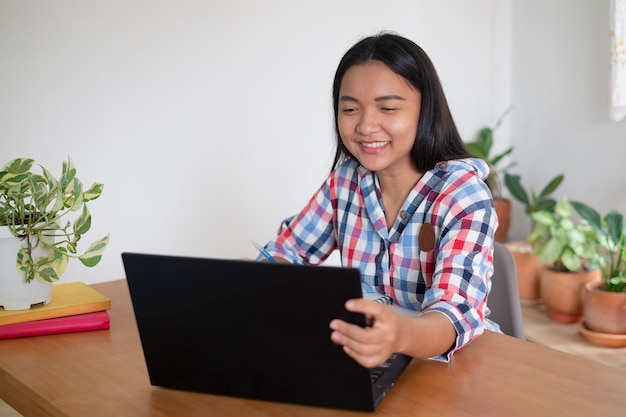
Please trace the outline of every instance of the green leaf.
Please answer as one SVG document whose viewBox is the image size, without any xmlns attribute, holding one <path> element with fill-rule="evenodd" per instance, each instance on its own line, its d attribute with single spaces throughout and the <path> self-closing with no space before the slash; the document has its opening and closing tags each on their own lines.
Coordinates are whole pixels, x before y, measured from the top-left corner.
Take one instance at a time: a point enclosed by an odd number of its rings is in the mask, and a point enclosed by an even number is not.
<svg viewBox="0 0 626 417">
<path fill-rule="evenodd" d="M 18 270 L 24 275 L 26 282 L 30 282 L 34 277 L 34 272 L 32 269 L 32 265 L 33 263 L 32 258 L 26 247 L 21 247 L 18 251 L 16 259 L 16 266 Z"/>
<path fill-rule="evenodd" d="M 559 259 L 563 250 L 563 244 L 559 239 L 555 238 L 550 238 L 547 242 L 543 248 L 540 257 L 541 262 L 546 263 L 553 263 Z"/>
<path fill-rule="evenodd" d="M 56 202 L 51 210 L 51 212 L 53 215 L 57 212 L 62 209 L 62 201 L 57 202 L 55 200 L 59 194 L 59 183 L 46 168 L 42 166 L 43 177 L 45 178 L 45 182 L 47 186 L 48 191 L 47 200 L 44 207 L 48 207 L 54 200 Z"/>
<path fill-rule="evenodd" d="M 37 276 L 38 278 L 44 282 L 46 282 L 50 283 L 54 281 L 59 279 L 59 277 L 57 273 L 54 268 L 50 267 L 46 267 L 38 271 Z"/>
<path fill-rule="evenodd" d="M 103 252 L 107 246 L 109 242 L 109 235 L 104 237 L 93 243 L 85 253 L 78 258 L 84 265 L 88 267 L 92 267 L 99 263 Z"/>
<path fill-rule="evenodd" d="M 44 212 L 48 204 L 48 189 L 44 183 L 34 181 L 31 177 L 31 185 L 33 197 L 34 202 L 38 212 Z"/>
<path fill-rule="evenodd" d="M 551 180 L 544 188 L 540 193 L 538 197 L 542 199 L 552 194 L 559 186 L 562 182 L 564 178 L 564 175 L 560 174 Z"/>
<path fill-rule="evenodd" d="M 504 158 L 512 152 L 514 148 L 512 146 L 502 153 L 497 155 L 490 161 L 492 166 L 497 166 L 503 158 Z"/>
<path fill-rule="evenodd" d="M 76 170 L 73 162 L 69 155 L 67 160 L 63 162 L 62 173 L 59 182 L 62 193 L 71 192 L 71 185 L 76 175 Z"/>
<path fill-rule="evenodd" d="M 55 201 L 53 205 L 50 209 L 50 213 L 54 216 L 64 208 L 64 200 L 62 195 L 58 193 L 54 193 L 56 194 L 49 196 L 51 197 L 51 201 Z"/>
<path fill-rule="evenodd" d="M 566 218 L 570 217 L 573 212 L 573 208 L 565 195 L 563 195 L 561 199 L 555 206 L 555 213 L 562 218 Z"/>
<path fill-rule="evenodd" d="M 5 165 L 5 170 L 13 174 L 23 174 L 29 172 L 33 165 L 35 160 L 24 158 L 19 158 L 13 160 L 9 162 Z"/>
<path fill-rule="evenodd" d="M 562 255 L 561 260 L 563 264 L 568 270 L 573 272 L 581 270 L 582 264 L 581 259 L 574 252 L 567 248 Z"/>
<path fill-rule="evenodd" d="M 540 211 L 532 213 L 531 217 L 536 223 L 548 226 L 554 224 L 555 222 L 554 216 L 549 212 L 547 211 Z"/>
<path fill-rule="evenodd" d="M 626 283 L 626 277 L 622 276 L 613 276 L 607 280 L 608 283 L 612 285 L 625 285 Z"/>
<path fill-rule="evenodd" d="M 466 143 L 466 146 L 471 154 L 475 157 L 488 161 L 488 155 L 485 151 L 481 146 L 480 144 L 473 142 L 469 143 Z"/>
<path fill-rule="evenodd" d="M 65 251 L 56 251 L 55 256 L 51 264 L 55 271 L 59 278 L 65 271 L 69 261 L 69 257 L 65 253 Z"/>
<path fill-rule="evenodd" d="M 534 249 L 538 249 L 537 244 L 545 235 L 545 227 L 544 225 L 540 225 L 535 227 L 534 227 L 528 237 L 528 241 L 533 245 Z"/>
<path fill-rule="evenodd" d="M 30 179 L 31 173 L 14 173 L 3 171 L 0 175 L 0 180 L 3 184 L 4 188 L 7 189 L 14 187 L 19 187 Z"/>
<path fill-rule="evenodd" d="M 560 226 L 562 230 L 569 231 L 575 229 L 575 224 L 571 219 L 567 218 L 562 218 L 560 222 Z"/>
<path fill-rule="evenodd" d="M 520 175 L 516 175 L 505 173 L 504 177 L 504 181 L 507 188 L 513 197 L 524 205 L 528 205 L 530 202 L 526 190 L 522 187 Z"/>
<path fill-rule="evenodd" d="M 81 214 L 74 222 L 73 229 L 75 234 L 82 235 L 89 231 L 91 226 L 91 216 L 87 206 L 83 204 L 83 209 Z"/>
<path fill-rule="evenodd" d="M 493 145 L 493 129 L 488 127 L 484 127 L 479 132 L 477 141 L 480 145 L 485 155 L 489 155 L 491 149 Z"/>
<path fill-rule="evenodd" d="M 66 199 L 65 204 L 66 207 L 70 208 L 70 211 L 76 211 L 80 209 L 84 204 L 83 195 L 83 190 L 82 183 L 78 178 L 74 178 L 71 185 L 67 187 L 68 191 L 65 193 L 71 193 L 68 199 Z"/>
<path fill-rule="evenodd" d="M 603 230 L 601 216 L 596 210 L 589 206 L 581 202 L 573 201 L 572 200 L 571 205 L 579 216 L 589 224 L 595 231 L 601 235 L 605 235 L 605 231 Z"/>
<path fill-rule="evenodd" d="M 83 197 L 83 198 L 85 202 L 94 200 L 100 196 L 102 194 L 104 185 L 100 183 L 94 183 L 88 190 L 84 192 Z"/>
<path fill-rule="evenodd" d="M 96 256 L 87 257 L 83 256 L 79 257 L 79 259 L 82 263 L 84 265 L 88 267 L 92 267 L 98 264 L 102 258 L 101 254 Z"/>
<path fill-rule="evenodd" d="M 65 245 L 67 246 L 67 251 L 73 254 L 77 253 L 77 251 L 76 244 L 73 242 L 69 242 Z"/>
<path fill-rule="evenodd" d="M 605 216 L 607 232 L 610 239 L 612 248 L 608 248 L 613 252 L 615 250 L 614 246 L 618 244 L 623 237 L 624 233 L 624 219 L 622 214 L 614 210 L 612 210 Z"/>
<path fill-rule="evenodd" d="M 553 212 L 556 204 L 556 201 L 552 199 L 549 199 L 538 202 L 533 208 L 533 210 L 535 210 Z"/>
</svg>

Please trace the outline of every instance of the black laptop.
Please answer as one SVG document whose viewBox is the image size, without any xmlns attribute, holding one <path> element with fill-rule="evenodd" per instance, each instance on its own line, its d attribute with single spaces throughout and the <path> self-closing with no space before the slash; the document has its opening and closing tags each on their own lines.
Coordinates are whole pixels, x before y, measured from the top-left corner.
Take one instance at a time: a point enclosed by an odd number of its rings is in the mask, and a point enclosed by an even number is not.
<svg viewBox="0 0 626 417">
<path fill-rule="evenodd" d="M 364 327 L 364 315 L 347 312 L 344 307 L 346 299 L 362 297 L 359 271 L 355 269 L 322 266 L 318 267 L 230 260 L 124 253 L 122 257 L 150 380 L 152 385 L 173 389 L 326 407 L 373 411 L 409 363 L 410 357 L 395 354 L 384 364 L 371 370 L 361 366 L 330 340 L 329 322 L 338 317 Z"/>
</svg>

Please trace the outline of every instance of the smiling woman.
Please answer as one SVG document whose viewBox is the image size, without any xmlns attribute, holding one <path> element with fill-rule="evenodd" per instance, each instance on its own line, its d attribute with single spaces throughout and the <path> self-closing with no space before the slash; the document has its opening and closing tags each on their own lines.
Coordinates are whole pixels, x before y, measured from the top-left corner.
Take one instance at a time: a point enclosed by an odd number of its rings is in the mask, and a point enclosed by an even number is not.
<svg viewBox="0 0 626 417">
<path fill-rule="evenodd" d="M 347 51 L 338 65 L 333 85 L 336 137 L 336 155 L 331 173 L 301 212 L 285 220 L 278 235 L 264 247 L 275 259 L 300 264 L 320 264 L 337 248 L 343 265 L 360 269 L 364 298 L 348 301 L 345 308 L 372 318 L 372 327 L 362 328 L 337 319 L 330 322 L 332 342 L 343 346 L 344 351 L 363 366 L 371 367 L 383 362 L 394 352 L 421 358 L 434 357 L 445 360 L 487 329 L 498 330 L 498 326 L 489 320 L 486 302 L 493 270 L 493 236 L 497 223 L 491 194 L 485 182 L 488 172 L 487 163 L 470 155 L 459 135 L 433 64 L 425 52 L 412 41 L 395 34 L 385 33 L 362 39 Z M 393 306 L 380 304 L 370 299 L 382 297 L 392 300 Z"/>
</svg>

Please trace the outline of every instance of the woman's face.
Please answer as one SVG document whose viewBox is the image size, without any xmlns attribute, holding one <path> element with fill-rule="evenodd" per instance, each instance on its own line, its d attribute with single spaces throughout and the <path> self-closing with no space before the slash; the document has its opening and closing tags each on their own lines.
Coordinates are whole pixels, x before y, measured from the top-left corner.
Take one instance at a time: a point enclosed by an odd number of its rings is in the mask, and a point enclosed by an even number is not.
<svg viewBox="0 0 626 417">
<path fill-rule="evenodd" d="M 398 174 L 403 173 L 407 170 L 416 171 L 410 155 L 416 136 L 420 111 L 421 93 L 412 87 L 407 80 L 395 73 L 380 61 L 369 61 L 363 64 L 353 66 L 346 71 L 342 80 L 339 93 L 338 124 L 341 140 L 350 153 L 367 169 L 381 173 Z"/>
</svg>

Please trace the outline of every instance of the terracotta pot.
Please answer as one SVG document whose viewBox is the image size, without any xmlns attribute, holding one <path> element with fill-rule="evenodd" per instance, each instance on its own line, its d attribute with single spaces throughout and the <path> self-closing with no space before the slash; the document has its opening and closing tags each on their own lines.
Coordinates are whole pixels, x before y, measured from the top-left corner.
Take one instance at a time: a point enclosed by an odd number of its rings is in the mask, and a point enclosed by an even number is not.
<svg viewBox="0 0 626 417">
<path fill-rule="evenodd" d="M 513 256 L 515 263 L 518 287 L 520 300 L 522 304 L 537 304 L 541 302 L 540 295 L 540 278 L 543 267 L 539 259 L 539 255 L 532 254 L 532 246 L 527 241 L 518 241 L 514 242 L 509 242 L 505 244 Z"/>
<path fill-rule="evenodd" d="M 508 238 L 508 234 L 510 226 L 511 202 L 509 199 L 499 198 L 495 198 L 494 201 L 496 214 L 498 218 L 499 224 L 495 232 L 495 241 L 502 243 L 506 242 Z"/>
<path fill-rule="evenodd" d="M 540 287 L 541 297 L 546 308 L 548 315 L 553 321 L 561 323 L 574 323 L 583 320 L 583 305 L 582 300 L 584 287 L 587 283 L 592 282 L 599 283 L 601 279 L 601 270 L 597 268 L 591 271 L 577 273 L 569 272 L 558 272 L 546 266 L 542 270 L 540 282 Z"/>
<path fill-rule="evenodd" d="M 583 293 L 584 319 L 586 327 L 590 330 L 601 333 L 616 334 L 626 334 L 626 292 L 617 293 L 601 290 L 598 283 L 586 283 Z"/>
</svg>

